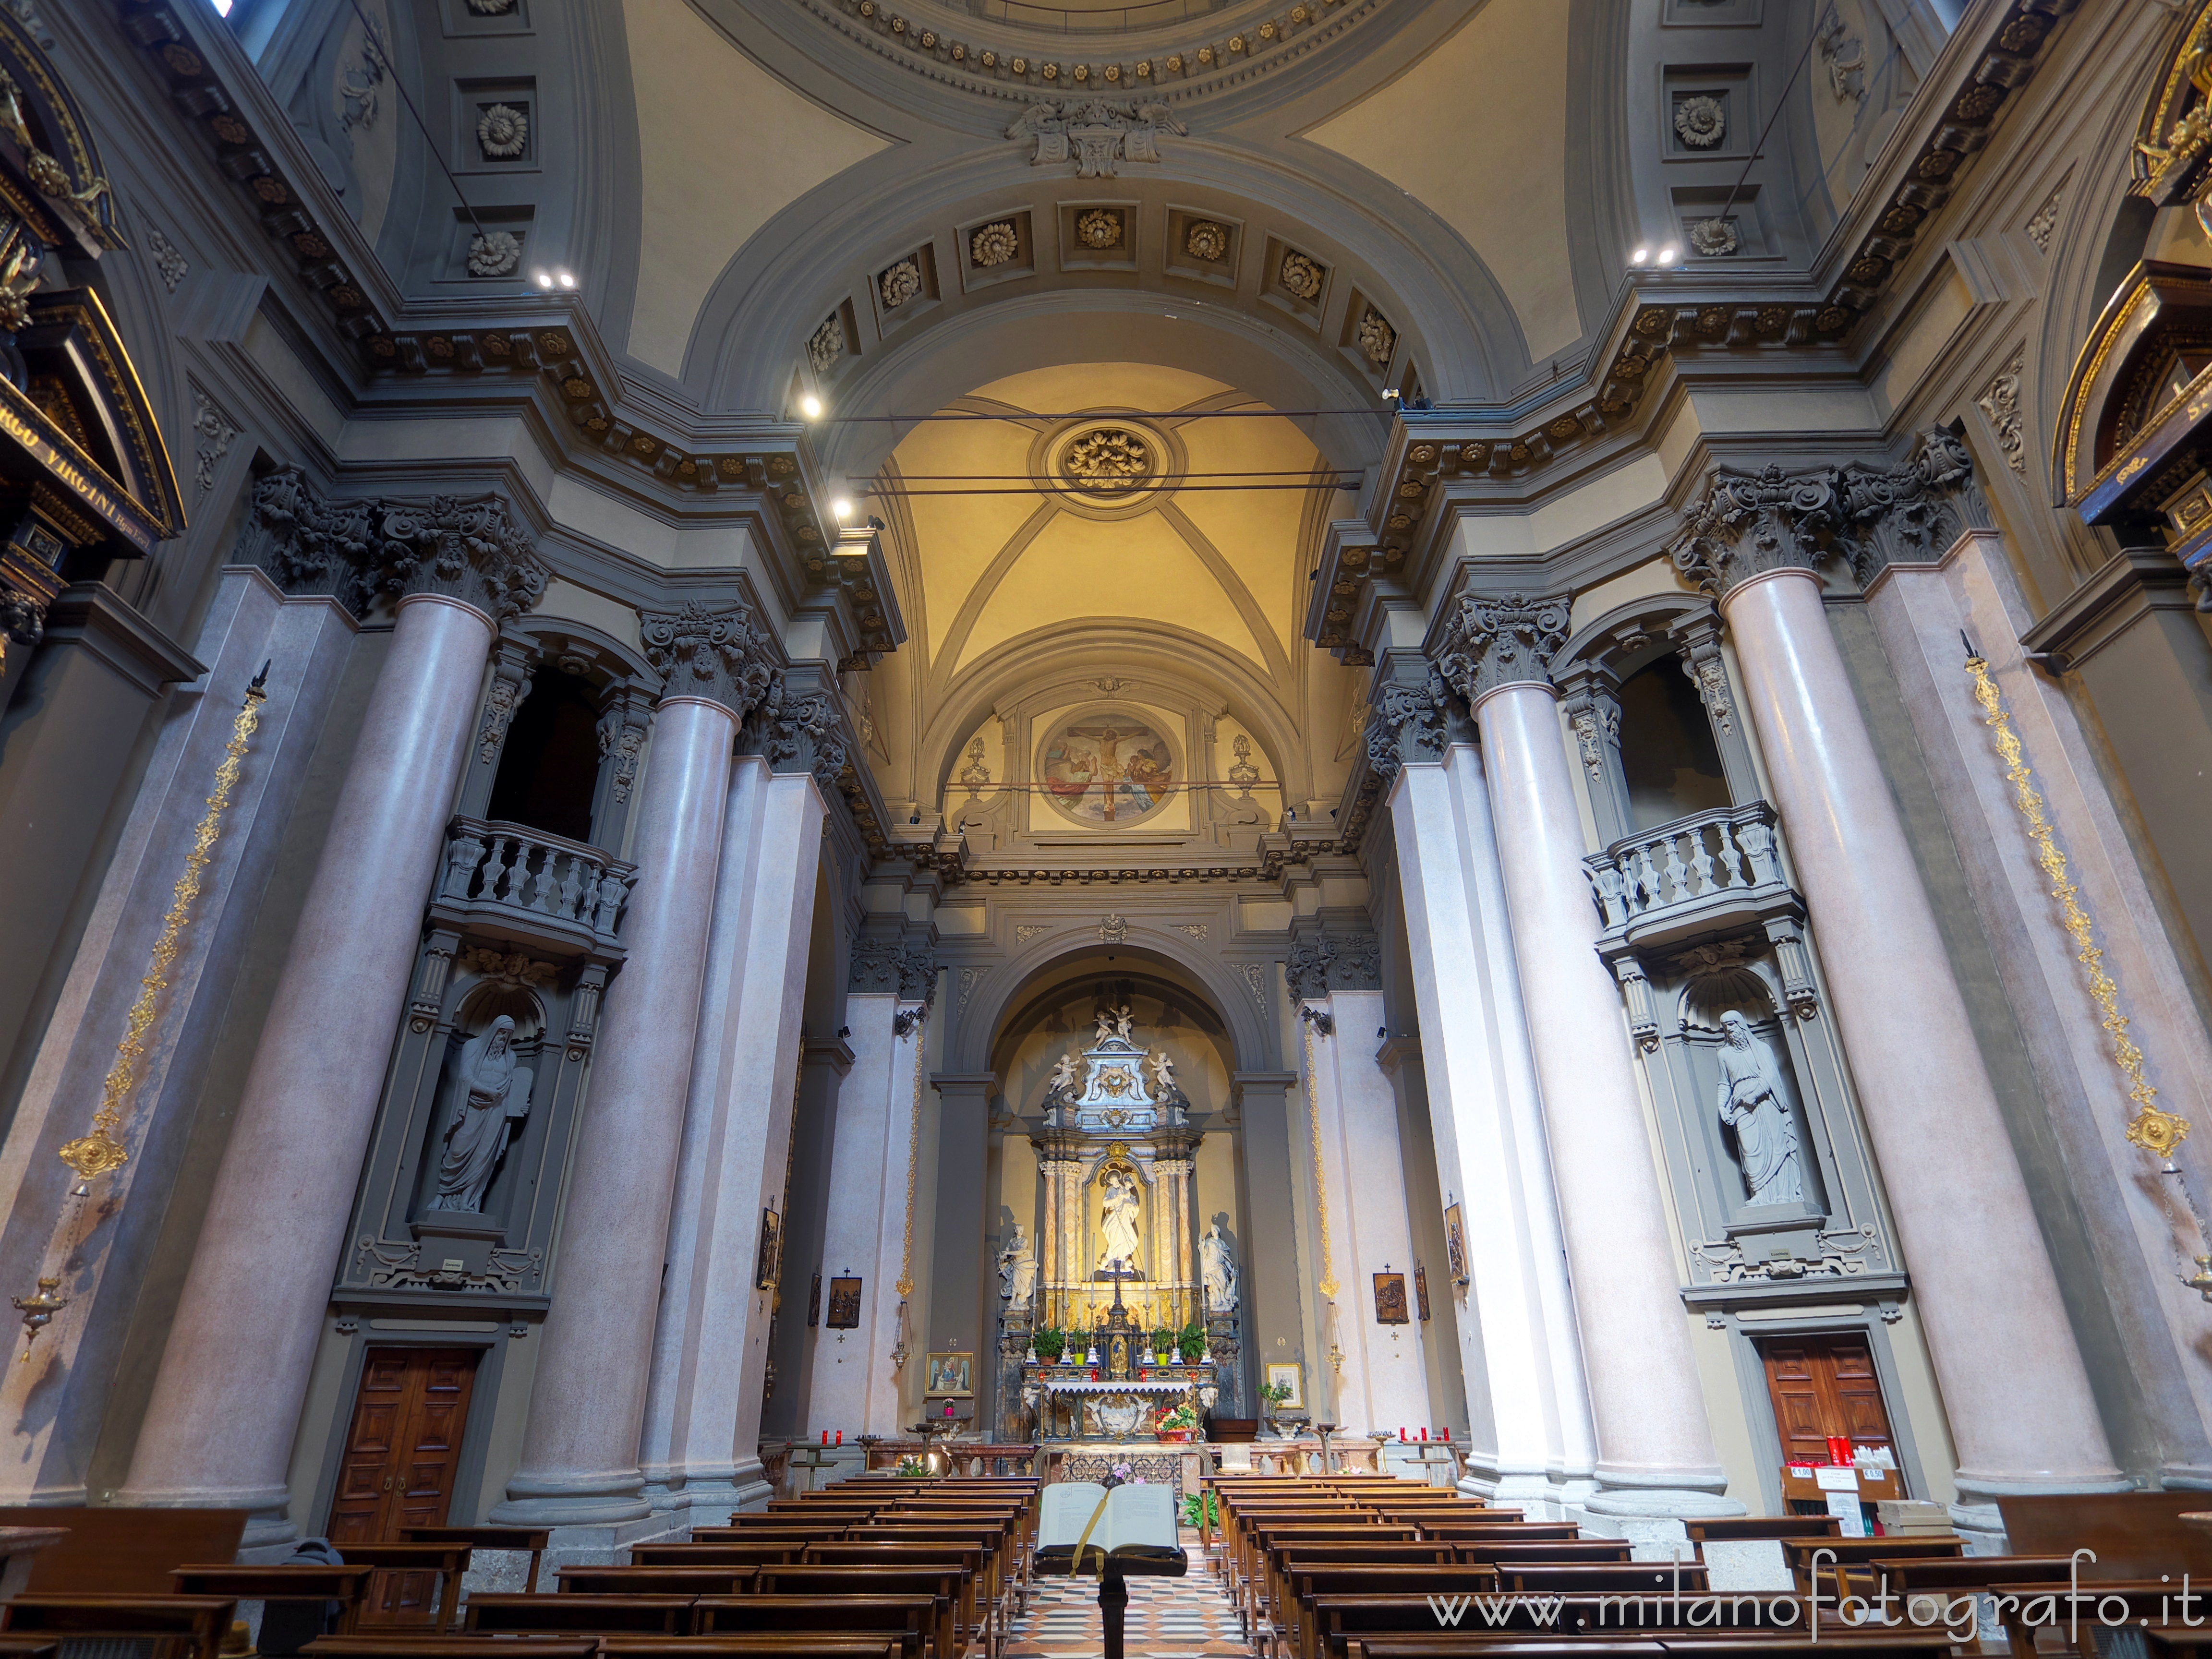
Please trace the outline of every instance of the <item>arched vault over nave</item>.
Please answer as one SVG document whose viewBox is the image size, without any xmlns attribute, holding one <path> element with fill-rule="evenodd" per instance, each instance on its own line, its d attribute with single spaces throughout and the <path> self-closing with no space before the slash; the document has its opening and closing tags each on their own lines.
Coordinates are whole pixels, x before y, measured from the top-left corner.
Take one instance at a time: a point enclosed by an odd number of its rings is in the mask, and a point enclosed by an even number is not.
<svg viewBox="0 0 2212 1659">
<path fill-rule="evenodd" d="M 554 1528 L 557 1560 L 600 1562 L 904 1447 L 926 1415 L 970 1457 L 1082 1473 L 1182 1400 L 1231 1458 L 1273 1393 L 1279 1426 L 1662 1555 L 1697 1520 L 1784 1511 L 1834 1435 L 1861 1446 L 1861 1495 L 1939 1505 L 1980 1548 L 2003 1547 L 2007 1502 L 2212 1485 L 2198 1195 L 2211 1188 L 2212 785 L 2203 328 L 2210 0 L 1189 0 L 1154 7 L 810 0 L 0 0 L 0 854 L 15 880 L 0 974 L 0 1284 L 35 1322 L 0 1385 L 17 1501 L 243 1510 L 249 1555 L 444 1521 Z"/>
</svg>

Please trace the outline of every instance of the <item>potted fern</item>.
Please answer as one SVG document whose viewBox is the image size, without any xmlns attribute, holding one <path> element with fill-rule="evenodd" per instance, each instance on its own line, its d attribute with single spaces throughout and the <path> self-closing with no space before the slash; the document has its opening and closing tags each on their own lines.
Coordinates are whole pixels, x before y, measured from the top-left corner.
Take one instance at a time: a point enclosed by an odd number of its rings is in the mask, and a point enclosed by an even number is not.
<svg viewBox="0 0 2212 1659">
<path fill-rule="evenodd" d="M 1195 1322 L 1185 1326 L 1176 1339 L 1181 1359 L 1187 1364 L 1198 1363 L 1204 1358 L 1206 1351 L 1206 1339 L 1203 1328 Z"/>
<path fill-rule="evenodd" d="M 1061 1328 L 1047 1327 L 1037 1330 L 1033 1334 L 1033 1345 L 1039 1359 L 1047 1365 L 1059 1363 L 1066 1346 L 1066 1334 Z"/>
</svg>

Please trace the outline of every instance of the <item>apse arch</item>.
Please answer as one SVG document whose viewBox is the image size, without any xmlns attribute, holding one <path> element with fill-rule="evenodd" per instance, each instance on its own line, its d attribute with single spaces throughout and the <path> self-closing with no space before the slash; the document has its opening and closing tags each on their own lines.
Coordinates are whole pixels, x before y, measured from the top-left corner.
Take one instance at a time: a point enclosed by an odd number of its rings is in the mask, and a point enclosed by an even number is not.
<svg viewBox="0 0 2212 1659">
<path fill-rule="evenodd" d="M 1107 967 L 1108 946 L 1097 936 L 1041 935 L 983 973 L 972 987 L 969 1003 L 952 1028 L 942 1069 L 951 1074 L 978 1074 L 988 1070 L 1002 1035 L 1018 1012 L 1046 992 L 1093 973 L 1111 973 L 1127 961 L 1131 975 L 1150 969 L 1205 999 L 1226 1029 L 1233 1056 L 1231 1074 L 1276 1069 L 1277 1052 L 1250 986 L 1233 975 L 1229 964 L 1198 947 L 1195 940 L 1165 924 L 1127 917 L 1125 933 L 1111 946 L 1112 967 Z"/>
</svg>

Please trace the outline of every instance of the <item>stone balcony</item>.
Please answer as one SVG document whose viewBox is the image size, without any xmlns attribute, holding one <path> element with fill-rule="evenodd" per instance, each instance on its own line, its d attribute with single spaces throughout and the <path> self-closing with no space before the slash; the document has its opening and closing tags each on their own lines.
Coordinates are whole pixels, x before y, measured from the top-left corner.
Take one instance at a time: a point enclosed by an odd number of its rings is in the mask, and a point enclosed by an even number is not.
<svg viewBox="0 0 2212 1659">
<path fill-rule="evenodd" d="M 1727 929 L 1804 915 L 1803 902 L 1788 881 L 1775 811 L 1764 800 L 1691 815 L 1622 840 L 1583 862 L 1606 926 L 1599 948 L 1609 957 L 1622 950 L 1639 951 Z"/>
<path fill-rule="evenodd" d="M 596 848 L 519 824 L 456 816 L 449 826 L 445 854 L 431 905 L 432 915 L 468 933 L 568 955 L 612 962 L 622 955 L 616 936 L 636 868 Z"/>
</svg>

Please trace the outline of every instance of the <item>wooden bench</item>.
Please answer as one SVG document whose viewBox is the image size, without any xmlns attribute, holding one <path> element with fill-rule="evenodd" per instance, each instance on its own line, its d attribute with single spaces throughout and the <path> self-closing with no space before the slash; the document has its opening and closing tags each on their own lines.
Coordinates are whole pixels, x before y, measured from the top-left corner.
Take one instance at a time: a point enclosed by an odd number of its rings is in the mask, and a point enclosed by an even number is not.
<svg viewBox="0 0 2212 1659">
<path fill-rule="evenodd" d="M 960 1617 L 967 1591 L 966 1580 L 957 1566 L 905 1566 L 896 1568 L 801 1564 L 762 1569 L 757 1593 L 765 1595 L 790 1595 L 822 1599 L 869 1595 L 929 1597 L 935 1610 L 935 1625 L 931 1632 L 932 1653 L 942 1659 L 962 1659 L 966 1650 L 966 1633 Z"/>
<path fill-rule="evenodd" d="M 366 1566 L 375 1570 L 365 1590 L 354 1629 L 457 1626 L 460 1583 L 471 1564 L 471 1547 L 457 1542 L 416 1540 L 398 1542 L 349 1542 L 338 1547 L 346 1566 Z"/>
<path fill-rule="evenodd" d="M 1316 1610 L 1322 1600 L 1414 1597 L 1426 1608 L 1431 1596 L 1490 1595 L 1498 1590 L 1498 1576 L 1492 1567 L 1464 1565 L 1396 1567 L 1324 1564 L 1297 1568 L 1287 1573 L 1283 1604 L 1275 1619 L 1275 1633 L 1279 1648 L 1303 1659 L 1316 1659 L 1320 1651 L 1322 1626 Z M 1431 1611 L 1428 1628 L 1436 1629 L 1437 1621 Z"/>
<path fill-rule="evenodd" d="M 307 1644 L 301 1651 L 311 1659 L 484 1659 L 492 1650 L 484 1636 L 411 1633 L 397 1632 L 325 1637 Z M 599 1644 L 597 1638 L 528 1636 L 503 1640 L 496 1651 L 506 1656 L 526 1652 L 532 1659 L 596 1659 Z"/>
<path fill-rule="evenodd" d="M 1700 1544 L 1709 1540 L 1728 1541 L 1747 1540 L 1775 1540 L 1802 1538 L 1830 1539 L 1840 1537 L 1840 1522 L 1834 1516 L 1790 1516 L 1777 1517 L 1747 1516 L 1685 1522 L 1690 1541 Z"/>
<path fill-rule="evenodd" d="M 871 1635 L 882 1633 L 898 1636 L 905 1659 L 934 1659 L 929 1650 L 938 1620 L 934 1595 L 849 1595 L 830 1597 L 758 1594 L 726 1598 L 705 1596 L 694 1605 L 692 1630 L 697 1635 L 764 1632 L 845 1632 Z"/>
<path fill-rule="evenodd" d="M 610 1635 L 598 1644 L 603 1659 L 712 1659 L 720 1655 L 733 1659 L 901 1659 L 902 1644 L 896 1635 L 844 1634 L 809 1631 L 784 1632 L 743 1632 L 701 1636 Z"/>
<path fill-rule="evenodd" d="M 236 1611 L 235 1599 L 216 1595 L 22 1592 L 0 1609 L 0 1632 L 30 1635 L 41 1639 L 155 1640 L 155 1659 L 215 1659 Z"/>
<path fill-rule="evenodd" d="M 412 1542 L 465 1545 L 474 1550 L 527 1553 L 528 1559 L 525 1592 L 536 1591 L 542 1559 L 550 1540 L 550 1529 L 505 1527 L 404 1526 L 400 1528 L 402 1540 Z"/>
<path fill-rule="evenodd" d="M 480 1635 L 656 1633 L 672 1636 L 688 1632 L 692 1595 L 614 1595 L 557 1594 L 489 1594 L 472 1595 L 465 1603 L 464 1629 Z"/>
<path fill-rule="evenodd" d="M 232 1563 L 188 1564 L 173 1568 L 169 1575 L 173 1595 L 276 1603 L 338 1603 L 337 1634 L 351 1633 L 357 1623 L 370 1579 L 375 1570 L 368 1565 L 301 1564 L 252 1565 Z"/>
<path fill-rule="evenodd" d="M 750 1590 L 757 1581 L 760 1564 L 605 1566 L 568 1566 L 557 1571 L 559 1594 L 613 1596 L 636 1595 L 729 1596 Z"/>
<path fill-rule="evenodd" d="M 797 1559 L 806 1546 L 804 1541 L 738 1542 L 717 1540 L 684 1544 L 654 1544 L 633 1547 L 629 1552 L 632 1565 L 665 1567 L 777 1565 Z"/>
</svg>

